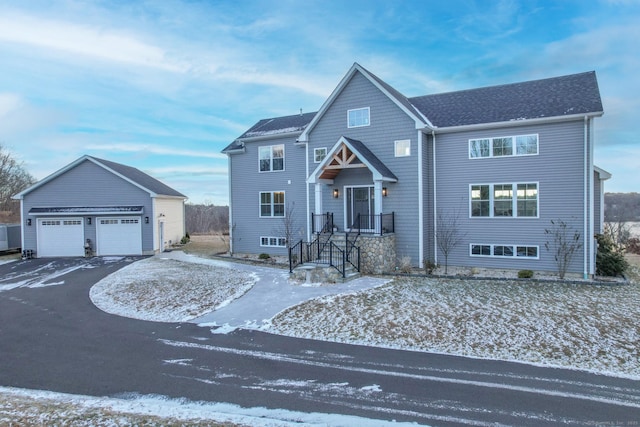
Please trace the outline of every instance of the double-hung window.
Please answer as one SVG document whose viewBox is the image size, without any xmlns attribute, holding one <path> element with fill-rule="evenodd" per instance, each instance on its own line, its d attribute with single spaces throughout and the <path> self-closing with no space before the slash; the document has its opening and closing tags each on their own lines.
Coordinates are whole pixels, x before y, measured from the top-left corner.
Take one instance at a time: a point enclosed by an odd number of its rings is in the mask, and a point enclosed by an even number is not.
<svg viewBox="0 0 640 427">
<path fill-rule="evenodd" d="M 538 134 L 531 134 L 529 135 L 509 136 L 474 139 L 469 139 L 469 158 L 474 159 L 479 158 L 502 157 L 517 156 L 534 155 L 538 154 Z"/>
<path fill-rule="evenodd" d="M 369 106 L 364 108 L 354 109 L 348 110 L 347 114 L 348 124 L 348 128 L 361 127 L 370 125 L 370 110 Z"/>
<path fill-rule="evenodd" d="M 266 146 L 259 147 L 259 172 L 284 171 L 284 147 L 283 143 L 278 145 Z"/>
<path fill-rule="evenodd" d="M 260 217 L 285 217 L 285 193 L 281 191 L 279 192 L 260 192 Z"/>
<path fill-rule="evenodd" d="M 501 183 L 499 184 L 475 184 L 470 186 L 470 217 L 538 217 L 538 183 Z"/>
</svg>

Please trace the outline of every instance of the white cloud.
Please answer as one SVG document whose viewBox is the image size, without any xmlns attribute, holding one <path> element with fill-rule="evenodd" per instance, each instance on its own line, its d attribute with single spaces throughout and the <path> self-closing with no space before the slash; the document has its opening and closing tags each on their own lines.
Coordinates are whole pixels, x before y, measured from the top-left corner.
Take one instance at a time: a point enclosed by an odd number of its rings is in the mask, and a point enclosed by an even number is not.
<svg viewBox="0 0 640 427">
<path fill-rule="evenodd" d="M 86 146 L 86 150 L 105 151 L 113 153 L 121 152 L 122 153 L 138 153 L 187 157 L 207 158 L 218 159 L 227 159 L 227 155 L 209 150 L 192 150 L 149 144 L 143 144 L 135 143 L 121 143 L 117 144 L 101 143 L 93 143 Z"/>
<path fill-rule="evenodd" d="M 128 32 L 77 24 L 72 22 L 55 21 L 39 17 L 4 12 L 0 16 L 0 41 L 24 44 L 45 49 L 50 49 L 72 55 L 81 55 L 94 58 L 99 60 L 155 68 L 173 72 L 184 72 L 188 69 L 185 64 L 169 59 L 166 51 L 161 48 L 144 42 Z"/>
</svg>

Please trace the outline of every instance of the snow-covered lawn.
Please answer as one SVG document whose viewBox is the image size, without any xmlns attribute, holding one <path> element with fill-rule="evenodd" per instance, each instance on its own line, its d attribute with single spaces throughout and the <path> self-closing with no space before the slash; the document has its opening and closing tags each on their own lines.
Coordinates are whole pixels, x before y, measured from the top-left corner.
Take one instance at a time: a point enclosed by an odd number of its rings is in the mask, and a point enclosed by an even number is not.
<svg viewBox="0 0 640 427">
<path fill-rule="evenodd" d="M 576 368 L 640 378 L 640 299 L 640 285 L 605 285 L 427 278 L 398 278 L 389 284 L 369 291 L 351 295 L 323 297 L 286 310 L 272 320 L 272 332 L 299 337 L 488 358 Z"/>
<path fill-rule="evenodd" d="M 109 313 L 146 320 L 168 322 L 176 322 L 187 321 L 219 308 L 247 292 L 258 279 L 256 275 L 216 266 L 194 263 L 187 263 L 160 257 L 151 257 L 126 266 L 101 281 L 91 288 L 90 298 L 97 307 Z"/>
<path fill-rule="evenodd" d="M 317 298 L 286 309 L 264 325 L 255 326 L 278 334 L 366 345 L 435 352 L 576 368 L 640 378 L 640 291 L 640 285 L 636 283 L 597 285 L 586 282 L 576 283 L 470 279 L 466 278 L 453 279 L 418 277 L 397 277 L 387 285 L 366 291 Z M 109 312 L 135 318 L 162 321 L 187 321 L 225 305 L 246 292 L 261 277 L 231 268 L 197 263 L 203 259 L 192 257 L 193 263 L 154 257 L 127 266 L 97 284 L 91 291 L 91 298 L 97 306 Z"/>
</svg>

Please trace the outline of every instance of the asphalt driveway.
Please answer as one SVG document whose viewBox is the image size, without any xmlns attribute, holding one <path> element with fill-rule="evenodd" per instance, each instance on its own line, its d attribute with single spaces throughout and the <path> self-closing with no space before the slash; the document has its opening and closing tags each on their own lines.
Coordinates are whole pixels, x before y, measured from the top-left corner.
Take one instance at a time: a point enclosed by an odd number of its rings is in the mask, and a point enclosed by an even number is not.
<svg viewBox="0 0 640 427">
<path fill-rule="evenodd" d="M 136 260 L 132 258 L 114 258 L 31 260 L 0 264 L 0 386 L 132 399 L 142 395 L 159 395 L 196 401 L 227 402 L 246 408 L 262 407 L 331 414 L 348 414 L 372 419 L 404 421 L 433 425 L 519 425 L 528 426 L 619 424 L 630 425 L 640 419 L 640 389 L 637 381 L 563 369 L 553 369 L 515 363 L 349 345 L 277 336 L 255 331 L 238 330 L 227 335 L 211 334 L 210 330 L 191 323 L 156 323 L 120 317 L 102 312 L 90 302 L 90 287 L 108 274 Z"/>
</svg>

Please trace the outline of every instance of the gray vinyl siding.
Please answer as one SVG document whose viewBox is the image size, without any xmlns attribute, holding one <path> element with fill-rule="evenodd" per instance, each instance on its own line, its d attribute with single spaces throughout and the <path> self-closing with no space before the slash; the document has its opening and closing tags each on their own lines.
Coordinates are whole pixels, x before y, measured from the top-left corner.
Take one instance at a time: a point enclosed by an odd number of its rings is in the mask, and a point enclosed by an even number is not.
<svg viewBox="0 0 640 427">
<path fill-rule="evenodd" d="M 423 235 L 424 245 L 424 259 L 435 262 L 434 237 L 434 179 L 433 156 L 433 139 L 432 135 L 423 135 L 423 185 L 424 203 L 423 207 L 424 225 Z"/>
<path fill-rule="evenodd" d="M 143 206 L 143 216 L 152 216 L 152 200 L 148 193 L 119 177 L 87 160 L 50 181 L 25 195 L 23 201 L 23 210 L 25 218 L 29 218 L 28 213 L 32 207 L 97 207 L 120 206 Z M 24 249 L 37 250 L 37 219 L 32 217 L 32 226 L 24 226 Z M 147 225 L 142 220 L 142 247 L 143 253 L 153 253 L 153 220 Z M 96 226 L 95 215 L 85 215 L 83 217 L 85 239 L 91 239 L 95 250 L 96 234 Z M 92 224 L 88 225 L 86 219 L 89 216 L 93 217 Z"/>
<path fill-rule="evenodd" d="M 584 200 L 584 126 L 581 121 L 532 126 L 513 127 L 437 135 L 436 149 L 437 163 L 437 210 L 450 214 L 458 212 L 461 233 L 465 235 L 463 242 L 449 255 L 449 265 L 523 269 L 555 271 L 556 267 L 552 254 L 545 249 L 546 236 L 545 229 L 550 227 L 550 221 L 560 219 L 566 222 L 584 238 L 583 230 Z M 470 184 L 498 184 L 502 183 L 538 183 L 538 218 L 484 218 L 470 217 Z M 531 156 L 468 159 L 468 140 L 474 138 L 493 137 L 530 134 L 539 134 L 539 154 Z M 507 244 L 531 246 L 538 246 L 539 259 L 484 257 L 471 257 L 469 243 L 482 244 Z M 583 272 L 583 254 L 581 250 L 575 257 L 570 268 L 571 272 Z M 440 264 L 445 260 L 439 253 Z"/>
<path fill-rule="evenodd" d="M 360 73 L 356 73 L 343 89 L 309 134 L 309 155 L 310 173 L 318 165 L 313 163 L 313 149 L 317 147 L 332 148 L 342 135 L 360 141 L 391 170 L 398 179 L 397 183 L 386 182 L 382 185 L 388 189 L 388 196 L 382 199 L 383 213 L 395 212 L 396 251 L 399 257 L 410 256 L 414 265 L 420 265 L 419 254 L 419 242 L 417 238 L 419 213 L 418 208 L 418 139 L 414 121 Z M 333 186 L 325 186 L 323 194 L 323 211 L 332 211 L 341 230 L 344 225 L 344 185 L 374 184 L 370 173 L 342 170 L 336 179 Z M 347 128 L 347 110 L 370 107 L 370 126 L 351 128 Z M 406 157 L 395 157 L 394 140 L 411 140 L 411 155 Z M 314 186 L 310 185 L 310 210 L 315 212 Z M 339 188 L 340 198 L 335 200 L 332 195 L 333 188 Z"/>
<path fill-rule="evenodd" d="M 603 227 L 601 220 L 601 216 L 603 207 L 601 201 L 602 194 L 601 187 L 602 181 L 600 180 L 600 176 L 598 172 L 594 172 L 593 177 L 594 199 L 594 229 L 596 234 L 602 233 Z"/>
<path fill-rule="evenodd" d="M 306 238 L 306 228 L 307 220 L 305 182 L 306 164 L 305 166 L 306 150 L 304 145 L 295 145 L 296 136 L 292 136 L 254 141 L 245 143 L 245 153 L 230 154 L 230 175 L 233 249 L 235 253 L 268 253 L 272 255 L 286 255 L 286 248 L 268 247 L 260 247 L 260 236 L 283 237 L 283 217 L 260 218 L 259 193 L 285 191 L 285 205 L 293 205 L 293 225 L 296 231 L 292 237 L 293 242 Z M 284 163 L 284 171 L 260 172 L 258 159 L 259 147 L 284 144 L 285 148 Z"/>
</svg>

